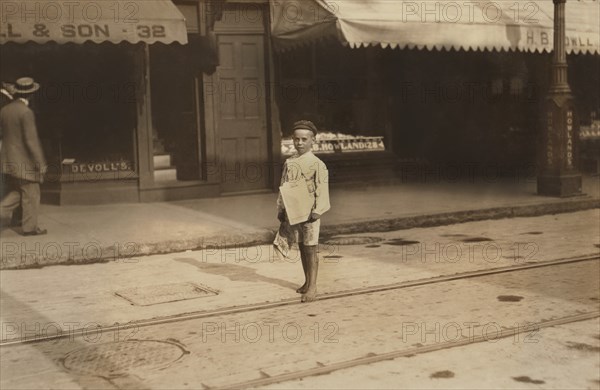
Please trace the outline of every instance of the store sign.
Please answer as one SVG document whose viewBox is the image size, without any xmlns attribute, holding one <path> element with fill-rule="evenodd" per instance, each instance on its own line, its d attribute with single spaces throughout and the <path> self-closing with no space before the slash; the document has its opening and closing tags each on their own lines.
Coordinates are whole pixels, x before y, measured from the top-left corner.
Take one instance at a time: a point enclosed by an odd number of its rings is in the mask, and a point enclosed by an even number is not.
<svg viewBox="0 0 600 390">
<path fill-rule="evenodd" d="M 170 0 L 115 1 L 103 0 L 54 1 L 46 0 L 0 0 L 0 45 L 7 42 L 24 43 L 31 41 L 38 43 L 55 42 L 60 43 L 109 42 L 118 43 L 125 41 L 132 43 L 144 42 L 148 43 L 161 42 L 169 44 L 176 41 L 182 44 L 188 43 L 185 19 Z"/>
<path fill-rule="evenodd" d="M 528 48 L 536 48 L 543 47 L 550 51 L 553 47 L 553 34 L 547 31 L 532 30 L 528 30 L 526 34 L 526 43 Z M 599 46 L 598 38 L 593 36 L 580 34 L 579 35 L 571 34 L 572 35 L 567 34 L 565 41 L 565 45 L 567 49 L 591 49 L 592 51 Z"/>
<path fill-rule="evenodd" d="M 573 168 L 573 111 L 569 110 L 567 113 L 567 164 L 568 168 Z"/>
<path fill-rule="evenodd" d="M 80 163 L 64 164 L 70 167 L 69 171 L 74 174 L 83 173 L 98 173 L 109 172 L 130 171 L 132 170 L 130 162 L 125 161 L 117 161 L 119 162 L 85 163 Z"/>
<path fill-rule="evenodd" d="M 26 25 L 17 26 L 11 23 L 8 23 L 0 28 L 0 38 L 17 38 L 28 37 L 39 38 L 47 40 L 55 40 L 83 38 L 105 40 L 110 40 L 116 34 L 113 34 L 114 26 L 106 24 L 66 24 L 58 26 L 50 25 L 39 23 L 32 26 Z M 134 36 L 141 40 L 146 39 L 153 39 L 166 38 L 166 29 L 164 25 L 146 25 L 139 24 L 132 26 L 123 26 L 117 35 Z"/>
<path fill-rule="evenodd" d="M 383 151 L 385 148 L 382 137 L 368 137 L 370 138 L 347 140 L 325 140 L 319 142 L 313 146 L 313 151 L 316 153 L 351 152 L 372 151 Z"/>
<path fill-rule="evenodd" d="M 342 139 L 337 139 L 319 140 L 313 144 L 313 148 L 312 149 L 315 154 L 330 153 L 359 152 L 366 152 L 385 151 L 385 146 L 383 141 L 383 137 L 354 137 L 356 138 Z M 291 155 L 295 153 L 295 148 L 293 144 L 293 140 L 282 140 L 282 155 Z"/>
</svg>

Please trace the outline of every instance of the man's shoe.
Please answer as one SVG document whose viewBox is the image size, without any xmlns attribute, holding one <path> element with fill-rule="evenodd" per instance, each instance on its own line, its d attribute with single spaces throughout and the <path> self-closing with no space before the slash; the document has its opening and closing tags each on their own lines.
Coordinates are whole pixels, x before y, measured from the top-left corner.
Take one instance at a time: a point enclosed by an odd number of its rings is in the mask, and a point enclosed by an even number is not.
<svg viewBox="0 0 600 390">
<path fill-rule="evenodd" d="M 28 232 L 23 232 L 23 236 L 32 236 L 43 235 L 47 234 L 47 230 L 46 229 L 42 229 L 38 228 L 36 230 Z"/>
</svg>

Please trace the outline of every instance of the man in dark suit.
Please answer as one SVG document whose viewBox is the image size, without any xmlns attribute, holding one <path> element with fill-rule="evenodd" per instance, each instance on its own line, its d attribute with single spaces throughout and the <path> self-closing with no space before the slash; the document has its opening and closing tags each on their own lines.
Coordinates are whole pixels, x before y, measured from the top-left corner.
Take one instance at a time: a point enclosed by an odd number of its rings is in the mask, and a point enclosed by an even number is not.
<svg viewBox="0 0 600 390">
<path fill-rule="evenodd" d="M 13 95 L 15 92 L 14 83 L 2 82 L 0 90 L 0 110 L 11 102 L 13 101 Z M 9 188 L 7 188 L 7 183 L 11 180 L 7 180 L 8 175 L 1 174 L 0 177 L 0 197 L 4 197 L 5 195 L 9 193 Z M 22 213 L 22 209 L 19 205 L 19 207 L 13 211 L 11 226 L 21 226 Z M 1 148 L 2 138 L 2 134 L 0 131 L 0 150 Z"/>
<path fill-rule="evenodd" d="M 0 110 L 11 102 L 13 101 L 14 87 L 14 85 L 10 83 L 2 82 L 0 86 Z M 2 138 L 2 133 L 0 128 L 0 149 L 1 147 Z"/>
<path fill-rule="evenodd" d="M 38 227 L 38 216 L 40 200 L 40 184 L 47 169 L 46 162 L 37 131 L 34 112 L 29 108 L 29 100 L 34 92 L 39 89 L 39 85 L 31 78 L 19 78 L 15 83 L 14 100 L 0 110 L 0 131 L 3 139 L 0 154 L 0 172 L 7 176 L 9 192 L 0 202 L 0 209 L 2 213 L 11 212 L 21 205 L 23 210 L 22 221 L 23 235 L 27 236 L 44 234 L 48 232 Z"/>
</svg>

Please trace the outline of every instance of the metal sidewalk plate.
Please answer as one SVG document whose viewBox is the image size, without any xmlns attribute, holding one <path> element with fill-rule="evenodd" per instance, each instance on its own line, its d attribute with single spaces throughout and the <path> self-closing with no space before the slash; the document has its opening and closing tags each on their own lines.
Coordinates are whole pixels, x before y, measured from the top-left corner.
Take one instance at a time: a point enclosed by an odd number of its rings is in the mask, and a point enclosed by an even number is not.
<svg viewBox="0 0 600 390">
<path fill-rule="evenodd" d="M 218 291 L 209 288 L 201 285 L 189 282 L 183 283 L 176 283 L 138 287 L 134 287 L 116 291 L 115 294 L 125 299 L 134 305 L 142 306 L 146 306 L 164 303 L 173 302 L 211 296 L 218 295 Z"/>
<path fill-rule="evenodd" d="M 128 340 L 88 346 L 70 352 L 61 361 L 67 370 L 84 375 L 93 375 L 107 378 L 120 377 L 135 373 L 141 370 L 157 370 L 162 369 L 181 359 L 188 353 L 182 345 L 171 341 L 151 340 Z"/>
</svg>

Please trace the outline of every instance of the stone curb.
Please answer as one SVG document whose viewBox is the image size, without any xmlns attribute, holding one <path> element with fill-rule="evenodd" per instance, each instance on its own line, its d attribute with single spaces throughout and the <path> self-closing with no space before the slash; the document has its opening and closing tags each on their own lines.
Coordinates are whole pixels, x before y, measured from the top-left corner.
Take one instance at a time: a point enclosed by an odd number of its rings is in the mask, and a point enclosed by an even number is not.
<svg viewBox="0 0 600 390">
<path fill-rule="evenodd" d="M 384 232 L 414 228 L 441 226 L 461 223 L 519 217 L 532 217 L 553 214 L 567 213 L 591 209 L 600 208 L 600 199 L 587 198 L 585 199 L 573 200 L 541 204 L 514 206 L 499 207 L 475 210 L 470 210 L 395 218 L 349 223 L 327 226 L 322 229 L 322 234 L 330 236 L 345 234 Z"/>
<path fill-rule="evenodd" d="M 500 207 L 394 218 L 355 222 L 324 226 L 322 230 L 322 236 L 328 237 L 345 234 L 384 232 L 414 228 L 431 227 L 478 221 L 520 217 L 530 217 L 553 214 L 566 213 L 600 208 L 600 198 L 587 198 L 540 204 Z M 209 250 L 238 248 L 271 244 L 276 230 L 263 229 L 251 234 L 242 234 L 220 235 L 209 237 L 199 237 L 195 239 L 171 240 L 149 243 L 128 243 L 135 246 L 134 250 L 125 247 L 117 248 L 113 245 L 104 245 L 98 242 L 98 249 L 102 256 L 88 258 L 80 252 L 68 257 L 33 259 L 26 258 L 2 259 L 0 265 L 0 270 L 40 268 L 51 265 L 74 265 L 79 264 L 102 263 L 113 261 L 132 262 L 135 257 L 200 250 Z"/>
<path fill-rule="evenodd" d="M 117 261 L 127 263 L 137 262 L 134 258 L 153 255 L 173 253 L 179 253 L 196 250 L 210 250 L 245 247 L 264 244 L 272 242 L 275 232 L 265 229 L 252 234 L 242 234 L 220 235 L 209 237 L 200 237 L 192 239 L 168 240 L 157 242 L 126 242 L 118 244 L 104 244 L 96 241 L 88 243 L 88 247 L 93 248 L 92 255 L 86 255 L 81 249 L 73 253 L 64 253 L 59 257 L 48 256 L 32 257 L 25 254 L 17 254 L 12 258 L 2 257 L 0 264 L 0 270 L 34 269 L 52 265 L 79 265 Z"/>
</svg>

